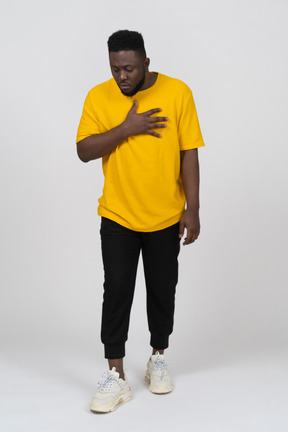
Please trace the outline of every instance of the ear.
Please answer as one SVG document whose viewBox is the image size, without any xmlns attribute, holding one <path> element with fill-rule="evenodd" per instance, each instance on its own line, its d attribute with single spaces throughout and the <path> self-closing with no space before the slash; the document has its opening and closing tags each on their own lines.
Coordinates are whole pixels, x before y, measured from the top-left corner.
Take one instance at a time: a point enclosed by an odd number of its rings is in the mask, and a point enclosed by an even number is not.
<svg viewBox="0 0 288 432">
<path fill-rule="evenodd" d="M 145 70 L 148 70 L 148 68 L 150 64 L 150 59 L 148 58 L 147 57 L 144 61 L 144 66 Z"/>
</svg>

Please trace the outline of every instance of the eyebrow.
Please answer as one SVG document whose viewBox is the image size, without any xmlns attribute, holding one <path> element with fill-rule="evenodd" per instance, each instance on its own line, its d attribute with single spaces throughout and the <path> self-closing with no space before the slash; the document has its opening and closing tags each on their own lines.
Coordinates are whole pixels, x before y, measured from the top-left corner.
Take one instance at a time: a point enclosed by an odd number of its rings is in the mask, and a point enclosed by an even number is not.
<svg viewBox="0 0 288 432">
<path fill-rule="evenodd" d="M 124 68 L 127 67 L 133 67 L 136 65 L 128 64 L 126 65 L 121 66 L 124 67 Z M 111 64 L 111 67 L 119 68 L 120 66 L 118 66 Z"/>
</svg>

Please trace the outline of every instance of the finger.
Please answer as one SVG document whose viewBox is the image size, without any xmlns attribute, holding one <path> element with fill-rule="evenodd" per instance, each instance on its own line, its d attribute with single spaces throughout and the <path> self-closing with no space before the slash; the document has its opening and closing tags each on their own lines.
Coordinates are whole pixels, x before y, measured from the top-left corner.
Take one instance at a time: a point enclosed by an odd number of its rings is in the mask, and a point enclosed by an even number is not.
<svg viewBox="0 0 288 432">
<path fill-rule="evenodd" d="M 159 134 L 151 130 L 147 133 L 158 138 L 162 138 L 163 137 Z"/>
<path fill-rule="evenodd" d="M 199 235 L 199 232 L 195 231 L 192 231 L 191 238 L 189 238 L 189 233 L 187 236 L 185 240 L 185 244 L 190 244 L 195 242 L 195 239 L 196 241 Z"/>
<path fill-rule="evenodd" d="M 179 238 L 182 238 L 184 234 L 184 222 L 180 221 L 179 228 Z"/>
<path fill-rule="evenodd" d="M 191 243 L 192 242 L 192 238 L 193 234 L 191 230 L 192 229 L 186 228 L 187 230 L 187 235 L 184 242 L 183 241 L 183 245 L 186 245 Z"/>
<path fill-rule="evenodd" d="M 142 113 L 142 114 L 150 116 L 151 115 L 158 112 L 162 111 L 162 109 L 160 108 L 154 108 L 156 109 L 151 109 L 147 111 Z"/>
<path fill-rule="evenodd" d="M 150 126 L 151 129 L 160 128 L 165 128 L 168 126 L 165 124 L 154 124 Z"/>
<path fill-rule="evenodd" d="M 150 120 L 152 123 L 157 122 L 168 121 L 168 117 L 151 117 Z"/>
<path fill-rule="evenodd" d="M 130 113 L 131 111 L 136 112 L 138 105 L 138 104 L 137 100 L 134 100 L 133 103 L 132 108 L 131 106 Z"/>
<path fill-rule="evenodd" d="M 196 229 L 198 230 L 194 230 L 193 233 L 192 238 L 192 242 L 194 242 L 198 238 L 200 233 L 200 229 Z"/>
</svg>

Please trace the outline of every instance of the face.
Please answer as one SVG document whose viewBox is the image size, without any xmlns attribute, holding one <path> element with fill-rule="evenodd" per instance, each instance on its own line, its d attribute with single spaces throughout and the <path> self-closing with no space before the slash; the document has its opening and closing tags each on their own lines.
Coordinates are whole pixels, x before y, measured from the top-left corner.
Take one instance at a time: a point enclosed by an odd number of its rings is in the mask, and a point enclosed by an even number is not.
<svg viewBox="0 0 288 432">
<path fill-rule="evenodd" d="M 148 71 L 149 60 L 148 58 L 144 59 L 137 51 L 121 51 L 117 52 L 109 52 L 109 59 L 111 71 L 114 78 L 122 93 L 126 96 L 132 96 L 136 94 L 143 86 L 145 81 L 145 72 Z"/>
</svg>

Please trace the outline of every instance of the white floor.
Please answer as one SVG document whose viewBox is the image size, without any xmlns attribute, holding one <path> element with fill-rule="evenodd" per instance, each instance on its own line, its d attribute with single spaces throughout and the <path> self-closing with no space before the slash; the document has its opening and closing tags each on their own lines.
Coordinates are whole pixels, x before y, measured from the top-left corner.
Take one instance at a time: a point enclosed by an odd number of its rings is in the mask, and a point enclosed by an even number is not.
<svg viewBox="0 0 288 432">
<path fill-rule="evenodd" d="M 80 346 L 64 347 L 46 344 L 30 347 L 23 342 L 23 346 L 6 348 L 1 358 L 1 371 L 0 428 L 1 432 L 30 432 L 117 431 L 175 431 L 186 430 L 198 432 L 288 432 L 288 385 L 287 358 L 282 354 L 243 356 L 239 359 L 221 360 L 221 356 L 213 363 L 213 356 L 201 364 L 201 358 L 186 359 L 176 354 L 170 359 L 167 353 L 175 388 L 171 394 L 161 396 L 150 394 L 143 378 L 146 362 L 142 355 L 133 354 L 126 363 L 127 374 L 133 391 L 133 399 L 110 414 L 94 414 L 89 411 L 90 399 L 95 391 L 98 378 L 106 364 L 102 359 L 96 360 L 96 351 L 90 351 Z"/>
</svg>

